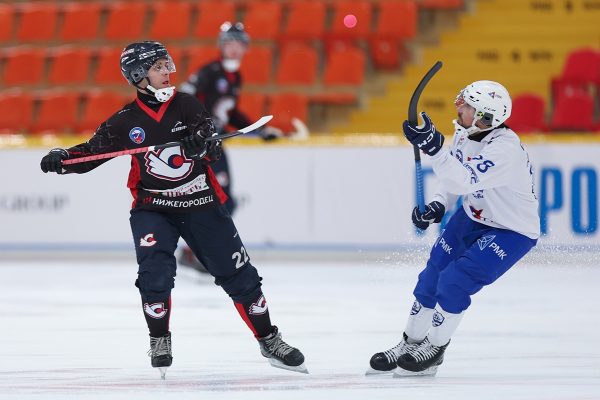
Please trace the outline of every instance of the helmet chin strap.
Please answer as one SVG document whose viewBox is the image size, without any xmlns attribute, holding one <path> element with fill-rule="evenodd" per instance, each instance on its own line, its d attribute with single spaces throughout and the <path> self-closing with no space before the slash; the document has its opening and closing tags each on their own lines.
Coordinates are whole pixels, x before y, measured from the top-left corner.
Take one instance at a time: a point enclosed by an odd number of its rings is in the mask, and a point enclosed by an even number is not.
<svg viewBox="0 0 600 400">
<path fill-rule="evenodd" d="M 155 97 L 158 101 L 163 103 L 168 101 L 174 94 L 175 90 L 175 86 L 168 87 L 159 89 L 157 89 L 152 86 L 148 84 L 145 89 L 146 89 L 153 93 Z"/>
<path fill-rule="evenodd" d="M 463 135 L 470 136 L 477 133 L 482 131 L 482 129 L 476 126 L 476 120 L 473 121 L 472 125 L 468 128 L 466 128 L 459 124 L 458 120 L 456 118 L 452 121 L 454 125 L 456 133 Z"/>
</svg>

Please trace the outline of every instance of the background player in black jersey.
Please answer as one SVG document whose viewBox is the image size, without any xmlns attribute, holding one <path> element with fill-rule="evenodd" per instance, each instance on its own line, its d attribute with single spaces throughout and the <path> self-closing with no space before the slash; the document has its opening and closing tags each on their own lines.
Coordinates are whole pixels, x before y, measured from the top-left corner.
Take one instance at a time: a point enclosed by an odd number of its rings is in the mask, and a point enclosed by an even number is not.
<svg viewBox="0 0 600 400">
<path fill-rule="evenodd" d="M 242 85 L 242 77 L 239 70 L 250 41 L 249 35 L 245 31 L 242 23 L 234 23 L 226 22 L 222 24 L 218 39 L 218 44 L 221 55 L 219 59 L 202 66 L 189 77 L 187 81 L 180 85 L 179 91 L 194 95 L 201 101 L 212 116 L 216 128 L 219 133 L 224 132 L 229 126 L 240 129 L 250 124 L 250 119 L 238 108 L 240 90 Z M 225 204 L 232 215 L 236 207 L 236 200 L 232 193 L 232 179 L 230 173 L 227 153 L 223 151 L 222 156 L 212 164 L 212 168 L 228 199 Z M 191 267 L 200 272 L 206 272 L 204 266 L 194 256 L 189 247 L 182 245 L 178 251 L 178 262 L 182 265 Z M 271 140 L 282 136 L 282 132 L 278 129 L 273 127 L 265 127 L 254 132 L 265 140 Z"/>
<path fill-rule="evenodd" d="M 230 296 L 242 318 L 258 340 L 262 355 L 268 358 L 273 366 L 307 373 L 302 353 L 284 342 L 276 326 L 271 324 L 266 301 L 261 289 L 261 278 L 250 260 L 225 204 L 227 199 L 209 164 L 220 157 L 220 141 L 205 142 L 206 138 L 216 133 L 211 118 L 201 103 L 194 97 L 184 93 L 178 93 L 170 83 L 170 74 L 175 71 L 175 66 L 165 47 L 157 42 L 146 41 L 129 45 L 123 50 L 120 61 L 122 74 L 137 91 L 136 99 L 101 123 L 92 137 L 86 142 L 67 149 L 52 149 L 41 161 L 42 172 L 71 173 L 85 173 L 104 163 L 107 159 L 88 162 L 63 165 L 63 160 L 178 141 L 182 145 L 132 155 L 128 185 L 134 198 L 130 220 L 139 268 L 136 283 L 141 295 L 143 310 L 150 333 L 151 365 L 160 369 L 163 378 L 167 368 L 172 363 L 171 340 L 169 322 L 172 306 L 171 297 L 176 271 L 175 249 L 180 236 L 184 239 L 215 280 Z"/>
</svg>

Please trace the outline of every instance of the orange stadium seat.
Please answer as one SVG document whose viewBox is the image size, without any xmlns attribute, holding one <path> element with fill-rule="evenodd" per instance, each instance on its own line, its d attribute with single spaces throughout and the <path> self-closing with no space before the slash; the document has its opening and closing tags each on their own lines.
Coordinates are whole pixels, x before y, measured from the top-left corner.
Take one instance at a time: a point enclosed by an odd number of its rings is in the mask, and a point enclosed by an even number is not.
<svg viewBox="0 0 600 400">
<path fill-rule="evenodd" d="M 152 5 L 153 15 L 153 21 L 150 25 L 150 31 L 148 36 L 154 40 L 175 39 L 183 39 L 188 37 L 190 29 L 190 23 L 192 7 L 191 3 L 187 2 L 161 1 L 163 2 L 157 2 Z"/>
<path fill-rule="evenodd" d="M 20 41 L 45 40 L 50 40 L 54 38 L 58 15 L 58 8 L 57 4 L 49 2 L 32 2 L 25 2 L 19 5 L 20 21 L 17 27 L 16 38 Z"/>
<path fill-rule="evenodd" d="M 15 9 L 14 5 L 10 4 L 0 4 L 0 41 L 6 41 L 12 39 L 12 34 L 15 18 Z"/>
<path fill-rule="evenodd" d="M 280 31 L 280 23 L 282 16 L 282 3 L 279 1 L 259 1 L 251 0 L 246 3 L 247 7 L 246 13 L 244 19 L 245 28 L 252 39 L 274 40 L 278 35 Z"/>
<path fill-rule="evenodd" d="M 592 131 L 596 129 L 593 119 L 594 111 L 594 101 L 592 96 L 584 91 L 574 90 L 576 91 L 569 90 L 559 94 L 555 100 L 555 106 L 552 115 L 550 127 L 552 131 Z"/>
<path fill-rule="evenodd" d="M 71 2 L 65 4 L 62 9 L 64 13 L 64 17 L 63 22 L 59 29 L 58 37 L 64 41 L 88 40 L 97 38 L 99 29 L 101 10 L 101 4 L 92 2 Z"/>
<path fill-rule="evenodd" d="M 3 75 L 3 82 L 5 86 L 12 86 L 24 84 L 37 84 L 41 82 L 43 77 L 46 53 L 45 49 L 24 47 L 7 48 L 3 52 L 5 60 Z"/>
<path fill-rule="evenodd" d="M 122 83 L 126 82 L 120 70 L 120 56 L 123 50 L 119 47 L 107 47 L 105 48 L 101 48 L 97 53 L 97 61 L 96 70 L 94 74 L 94 82 L 102 84 L 107 84 Z"/>
<path fill-rule="evenodd" d="M 265 115 L 266 101 L 266 95 L 261 93 L 254 93 L 242 92 L 240 95 L 238 107 L 241 111 L 247 115 L 250 120 L 256 120 L 264 115 Z"/>
<path fill-rule="evenodd" d="M 276 80 L 277 84 L 312 84 L 316 82 L 318 56 L 315 49 L 307 45 L 299 43 L 294 43 L 286 46 L 282 50 L 276 76 Z"/>
<path fill-rule="evenodd" d="M 28 130 L 31 123 L 34 100 L 33 96 L 27 92 L 19 90 L 13 90 L 0 93 L 0 108 L 4 110 L 10 110 L 10 112 L 5 112 L 0 120 L 0 134 L 5 133 L 15 133 Z"/>
<path fill-rule="evenodd" d="M 417 19 L 417 6 L 414 0 L 390 0 L 388 1 L 380 1 L 377 3 L 379 8 L 379 16 L 374 33 L 374 37 L 381 38 L 403 39 L 412 38 L 416 35 Z"/>
<path fill-rule="evenodd" d="M 69 46 L 64 46 L 53 49 L 49 52 L 50 56 L 50 68 L 48 78 L 48 83 L 53 84 L 82 83 L 88 80 L 91 61 L 91 51 L 86 48 L 76 48 Z"/>
<path fill-rule="evenodd" d="M 545 113 L 545 102 L 544 98 L 536 94 L 530 93 L 516 95 L 513 99 L 512 113 L 506 124 L 518 134 L 524 134 L 536 132 L 540 132 L 546 130 Z"/>
<path fill-rule="evenodd" d="M 272 74 L 273 52 L 270 47 L 264 47 L 254 46 L 249 48 L 245 56 L 241 65 L 241 74 L 244 83 L 257 84 L 264 84 L 269 83 Z"/>
<path fill-rule="evenodd" d="M 284 29 L 282 39 L 294 39 L 307 40 L 320 39 L 324 36 L 324 31 L 326 11 L 326 7 L 324 2 L 318 1 L 300 0 L 290 2 L 288 6 L 289 10 L 287 23 Z"/>
<path fill-rule="evenodd" d="M 367 38 L 371 31 L 372 19 L 372 6 L 370 2 L 365 0 L 352 1 L 348 0 L 338 0 L 333 3 L 333 20 L 331 25 L 331 29 L 328 36 L 333 39 L 354 39 Z M 351 28 L 346 27 L 344 23 L 344 17 L 347 15 L 354 15 L 357 21 L 356 25 Z"/>
<path fill-rule="evenodd" d="M 396 69 L 400 64 L 401 55 L 403 47 L 402 42 L 396 39 L 382 38 L 373 38 L 369 40 L 369 47 L 370 55 L 373 65 L 377 69 Z"/>
<path fill-rule="evenodd" d="M 145 19 L 145 15 L 148 7 L 146 3 L 138 1 L 126 2 L 121 2 L 113 1 L 107 3 L 108 12 L 104 35 L 105 38 L 113 40 L 122 39 L 141 39 L 143 35 L 143 30 Z"/>
<path fill-rule="evenodd" d="M 365 75 L 366 56 L 360 48 L 352 46 L 346 47 L 342 47 L 332 50 L 326 62 L 323 80 L 324 85 L 359 85 L 363 83 Z"/>
<path fill-rule="evenodd" d="M 193 28 L 193 36 L 198 38 L 207 39 L 211 39 L 216 41 L 220 30 L 220 26 L 226 21 L 235 22 L 235 5 L 233 2 L 225 0 L 226 1 L 204 1 L 196 3 L 199 15 L 196 24 Z"/>
<path fill-rule="evenodd" d="M 81 118 L 76 125 L 76 130 L 80 132 L 89 131 L 94 131 L 99 125 L 102 122 L 121 109 L 130 99 L 117 92 L 111 92 L 99 90 L 93 90 L 84 94 L 85 102 Z"/>
<path fill-rule="evenodd" d="M 32 131 L 38 133 L 47 131 L 62 132 L 69 131 L 74 128 L 76 120 L 78 114 L 79 96 L 78 92 L 67 92 L 56 90 L 44 92 L 38 94 L 39 104 L 39 108 L 37 113 L 37 117 L 31 127 Z"/>
<path fill-rule="evenodd" d="M 185 73 L 182 79 L 186 79 L 190 74 L 194 73 L 203 66 L 213 61 L 217 60 L 220 56 L 220 52 L 216 45 L 214 46 L 209 46 L 195 47 L 186 49 L 187 57 L 187 65 Z"/>
<path fill-rule="evenodd" d="M 272 114 L 274 117 L 270 125 L 278 128 L 286 132 L 290 132 L 294 129 L 291 122 L 292 118 L 297 118 L 303 121 L 306 121 L 308 116 L 308 99 L 305 95 L 294 93 L 280 93 L 271 95 L 269 99 L 269 114 Z"/>
</svg>

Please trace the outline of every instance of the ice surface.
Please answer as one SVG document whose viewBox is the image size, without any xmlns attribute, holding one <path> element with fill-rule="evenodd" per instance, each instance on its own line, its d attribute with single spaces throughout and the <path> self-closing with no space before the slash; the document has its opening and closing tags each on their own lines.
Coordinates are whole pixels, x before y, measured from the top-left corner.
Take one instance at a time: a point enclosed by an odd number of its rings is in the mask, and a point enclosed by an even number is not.
<svg viewBox="0 0 600 400">
<path fill-rule="evenodd" d="M 389 376 L 364 377 L 371 355 L 392 346 L 399 340 L 412 300 L 411 293 L 419 267 L 381 263 L 303 263 L 257 262 L 273 321 L 279 326 L 285 340 L 303 350 L 310 375 L 275 369 L 260 354 L 258 346 L 226 295 L 209 278 L 188 270 L 180 270 L 173 296 L 171 327 L 173 335 L 174 363 L 163 382 L 147 358 L 148 337 L 137 289 L 133 286 L 137 266 L 128 261 L 92 262 L 1 262 L 0 365 L 0 399 L 259 399 L 263 400 L 320 399 L 460 399 L 549 399 L 591 400 L 600 398 L 599 266 L 519 265 L 493 285 L 476 295 L 447 351 L 445 361 L 434 378 L 393 378 Z"/>
</svg>

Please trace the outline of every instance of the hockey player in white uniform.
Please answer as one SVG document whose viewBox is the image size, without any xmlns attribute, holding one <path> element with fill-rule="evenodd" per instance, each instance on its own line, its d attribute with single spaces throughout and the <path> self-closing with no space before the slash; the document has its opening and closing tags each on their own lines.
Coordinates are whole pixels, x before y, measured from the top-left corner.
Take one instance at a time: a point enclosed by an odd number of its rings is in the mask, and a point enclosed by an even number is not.
<svg viewBox="0 0 600 400">
<path fill-rule="evenodd" d="M 471 297 L 485 286 L 494 282 L 534 247 L 540 234 L 538 202 L 533 190 L 533 174 L 528 155 L 516 134 L 504 123 L 511 114 L 512 103 L 508 92 L 501 84 L 491 81 L 478 81 L 469 85 L 460 92 L 455 101 L 458 117 L 454 122 L 455 132 L 451 147 L 443 147 L 444 137 L 436 128 L 427 114 L 421 113 L 424 125 L 414 126 L 405 121 L 403 127 L 406 138 L 430 157 L 434 172 L 441 183 L 439 191 L 433 197 L 423 213 L 415 206 L 412 215 L 413 224 L 424 230 L 432 223 L 440 223 L 447 209 L 461 196 L 463 205 L 451 218 L 432 248 L 426 267 L 419 275 L 414 292 L 415 299 L 400 343 L 391 349 L 373 355 L 367 374 L 392 372 L 396 375 L 435 375 L 437 368 L 443 361 L 444 353 L 465 312 L 471 303 Z"/>
</svg>

